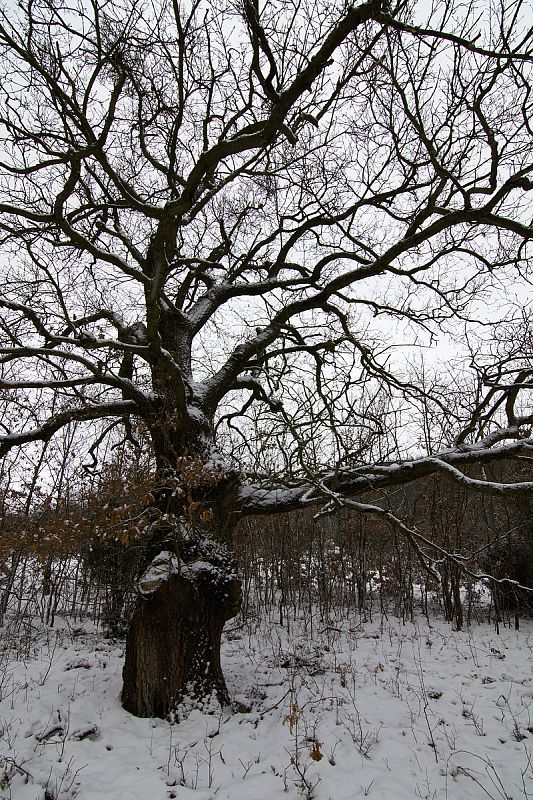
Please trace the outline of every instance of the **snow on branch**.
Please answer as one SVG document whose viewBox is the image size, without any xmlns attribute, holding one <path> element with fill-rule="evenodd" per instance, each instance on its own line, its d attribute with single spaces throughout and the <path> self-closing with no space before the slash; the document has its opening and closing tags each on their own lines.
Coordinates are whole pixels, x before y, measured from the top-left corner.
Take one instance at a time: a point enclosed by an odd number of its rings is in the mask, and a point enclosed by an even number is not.
<svg viewBox="0 0 533 800">
<path fill-rule="evenodd" d="M 468 476 L 454 466 L 443 461 L 438 458 L 433 459 L 438 471 L 441 471 L 449 475 L 454 481 L 471 489 L 480 491 L 487 494 L 500 495 L 508 495 L 514 493 L 533 492 L 533 482 L 506 483 L 484 480 L 475 479 Z"/>
<path fill-rule="evenodd" d="M 511 443 L 501 441 L 512 436 L 519 436 L 515 426 L 508 429 L 500 429 L 479 442 L 446 450 L 438 454 L 383 464 L 371 464 L 348 470 L 338 470 L 316 476 L 316 480 L 307 478 L 289 483 L 269 484 L 267 480 L 242 486 L 239 498 L 243 514 L 270 514 L 300 509 L 321 503 L 325 500 L 332 501 L 332 494 L 339 498 L 353 497 L 367 491 L 384 489 L 409 483 L 415 480 L 427 477 L 438 472 L 444 472 L 457 482 L 475 491 L 500 495 L 532 492 L 533 482 L 508 483 L 480 480 L 468 477 L 459 467 L 478 463 L 485 464 L 493 461 L 533 454 L 533 438 L 523 438 Z"/>
</svg>

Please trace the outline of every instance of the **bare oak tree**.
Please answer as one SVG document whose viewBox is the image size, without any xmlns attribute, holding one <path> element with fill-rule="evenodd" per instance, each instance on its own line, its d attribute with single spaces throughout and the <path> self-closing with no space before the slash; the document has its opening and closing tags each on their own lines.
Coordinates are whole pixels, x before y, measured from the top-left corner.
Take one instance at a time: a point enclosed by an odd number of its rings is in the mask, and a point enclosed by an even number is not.
<svg viewBox="0 0 533 800">
<path fill-rule="evenodd" d="M 138 582 L 139 598 L 127 640 L 123 704 L 136 715 L 165 715 L 190 690 L 228 699 L 219 656 L 222 625 L 239 610 L 240 588 L 231 553 L 231 533 L 240 515 L 286 511 L 320 503 L 327 510 L 347 502 L 365 513 L 381 515 L 410 537 L 417 534 L 378 505 L 362 502 L 361 494 L 441 471 L 476 491 L 502 492 L 531 489 L 531 485 L 504 485 L 472 477 L 467 465 L 531 453 L 531 411 L 519 412 L 518 398 L 532 386 L 529 367 L 500 374 L 471 405 L 469 416 L 456 405 L 447 446 L 399 460 L 385 424 L 397 400 L 421 402 L 448 411 L 439 388 L 394 370 L 388 354 L 394 337 L 409 331 L 413 342 L 429 341 L 442 328 L 469 326 L 505 299 L 506 287 L 527 286 L 527 246 L 532 236 L 526 197 L 530 189 L 531 89 L 528 80 L 532 41 L 522 0 L 478 3 L 369 0 L 354 6 L 343 3 L 240 0 L 216 4 L 157 0 L 149 4 L 117 0 L 38 0 L 0 12 L 1 81 L 0 85 L 2 293 L 0 300 L 2 425 L 0 455 L 21 447 L 35 448 L 72 422 L 87 424 L 93 450 L 121 427 L 132 441 L 140 424 L 148 433 L 158 470 L 145 528 L 146 554 Z M 227 428 L 238 432 L 243 459 L 263 408 L 269 422 L 263 444 L 277 451 L 266 473 L 249 475 L 223 453 Z"/>
</svg>

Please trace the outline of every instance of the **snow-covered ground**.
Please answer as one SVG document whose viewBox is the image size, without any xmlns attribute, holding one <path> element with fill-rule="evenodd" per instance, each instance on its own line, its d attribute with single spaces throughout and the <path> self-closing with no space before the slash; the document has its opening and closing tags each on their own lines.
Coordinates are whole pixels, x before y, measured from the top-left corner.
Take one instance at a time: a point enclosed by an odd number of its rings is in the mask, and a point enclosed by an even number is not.
<svg viewBox="0 0 533 800">
<path fill-rule="evenodd" d="M 305 797 L 320 800 L 412 800 L 418 798 L 441 800 L 526 800 L 533 797 L 533 623 L 524 623 L 520 632 L 502 628 L 499 635 L 486 623 L 458 633 L 442 622 L 403 624 L 394 618 L 363 626 L 350 619 L 322 622 L 317 618 L 291 621 L 290 629 L 265 621 L 230 624 L 223 643 L 223 661 L 234 709 L 182 708 L 177 722 L 136 718 L 123 711 L 119 703 L 123 644 L 106 640 L 89 624 L 73 628 L 59 619 L 59 629 L 48 630 L 34 622 L 11 652 L 0 654 L 0 797 L 18 800 L 168 800 L 266 800 Z"/>
</svg>

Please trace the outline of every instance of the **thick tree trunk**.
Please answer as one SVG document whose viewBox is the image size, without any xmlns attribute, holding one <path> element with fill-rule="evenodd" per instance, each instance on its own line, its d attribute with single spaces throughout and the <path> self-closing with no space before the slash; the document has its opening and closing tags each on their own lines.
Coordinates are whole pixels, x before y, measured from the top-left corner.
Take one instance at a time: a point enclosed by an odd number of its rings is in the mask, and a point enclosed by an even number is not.
<svg viewBox="0 0 533 800">
<path fill-rule="evenodd" d="M 241 587 L 231 552 L 231 533 L 236 520 L 231 501 L 238 478 L 231 470 L 224 470 L 216 460 L 206 438 L 189 436 L 184 456 L 176 457 L 174 469 L 164 466 L 161 470 L 159 488 L 154 490 L 153 522 L 137 584 L 139 596 L 127 636 L 122 698 L 124 708 L 138 716 L 165 716 L 172 713 L 185 696 L 197 699 L 214 698 L 222 705 L 229 701 L 220 661 L 221 634 L 225 622 L 239 612 L 241 599 Z M 191 444 L 199 444 L 191 452 Z"/>
<path fill-rule="evenodd" d="M 191 333 L 179 315 L 159 309 L 159 333 L 164 346 L 180 367 L 176 373 L 168 373 L 168 364 L 155 358 L 151 366 L 154 392 L 167 401 L 167 408 L 145 419 L 150 433 L 158 470 L 158 485 L 153 489 L 152 527 L 137 584 L 139 596 L 127 636 L 122 701 L 125 709 L 138 716 L 165 716 L 172 713 L 184 697 L 214 698 L 223 705 L 229 701 L 220 661 L 221 634 L 225 622 L 240 610 L 241 590 L 231 551 L 231 536 L 236 517 L 231 502 L 240 477 L 223 462 L 216 450 L 212 413 L 206 413 L 199 402 L 186 392 L 182 377 L 191 378 Z"/>
<path fill-rule="evenodd" d="M 240 606 L 240 582 L 229 564 L 225 576 L 219 564 L 198 560 L 183 566 L 180 572 L 170 573 L 153 592 L 139 598 L 128 633 L 122 698 L 124 708 L 137 716 L 166 716 L 174 711 L 185 695 L 199 700 L 213 698 L 223 705 L 229 701 L 220 661 L 221 634 L 225 621 L 237 613 Z"/>
</svg>

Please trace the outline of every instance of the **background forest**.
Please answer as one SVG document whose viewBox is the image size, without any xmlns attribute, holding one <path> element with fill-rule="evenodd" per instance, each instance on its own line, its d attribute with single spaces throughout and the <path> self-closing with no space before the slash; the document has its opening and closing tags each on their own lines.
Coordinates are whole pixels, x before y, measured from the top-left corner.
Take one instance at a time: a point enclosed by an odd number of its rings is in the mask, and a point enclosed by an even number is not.
<svg viewBox="0 0 533 800">
<path fill-rule="evenodd" d="M 431 547 L 432 561 L 422 558 L 418 541 L 402 535 L 387 518 L 373 518 L 347 509 L 324 517 L 310 511 L 244 519 L 237 528 L 234 545 L 243 581 L 243 616 L 250 612 L 274 614 L 290 626 L 290 615 L 317 608 L 326 618 L 336 609 L 355 609 L 363 622 L 389 614 L 413 620 L 415 613 L 442 615 L 458 629 L 478 618 L 518 627 L 521 616 L 532 612 L 530 587 L 533 581 L 532 501 L 530 497 L 481 497 L 443 477 L 420 480 L 383 495 L 368 491 L 363 500 L 386 508 Z M 53 499 L 39 490 L 39 468 L 32 477 L 30 492 L 6 489 L 2 498 L 1 539 L 2 576 L 0 614 L 15 612 L 15 619 L 37 616 L 52 627 L 56 614 L 70 614 L 76 619 L 90 618 L 109 636 L 124 636 L 135 599 L 134 585 L 144 547 L 141 533 L 134 524 L 142 518 L 151 484 L 149 464 L 123 446 L 106 469 L 83 479 L 82 490 L 66 479 Z M 530 467 L 502 462 L 483 471 L 489 480 L 509 483 L 528 479 Z"/>
</svg>

